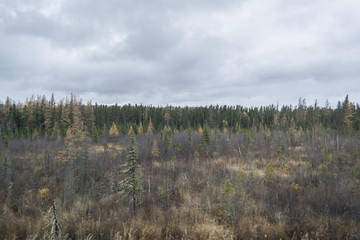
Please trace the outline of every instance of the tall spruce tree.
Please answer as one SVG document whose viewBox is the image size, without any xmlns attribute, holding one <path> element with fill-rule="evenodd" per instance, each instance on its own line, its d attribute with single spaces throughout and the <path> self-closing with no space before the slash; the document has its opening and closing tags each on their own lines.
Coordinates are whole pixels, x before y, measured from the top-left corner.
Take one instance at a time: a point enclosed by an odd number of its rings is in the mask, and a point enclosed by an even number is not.
<svg viewBox="0 0 360 240">
<path fill-rule="evenodd" d="M 140 179 L 137 176 L 136 170 L 140 167 L 137 163 L 138 156 L 138 152 L 136 140 L 134 132 L 131 134 L 129 145 L 127 149 L 127 157 L 126 162 L 123 166 L 122 173 L 124 176 L 123 180 L 120 183 L 120 194 L 123 198 L 128 199 L 132 207 L 133 213 L 136 214 L 136 208 L 140 201 L 141 196 L 143 191 L 142 187 L 140 183 Z"/>
<path fill-rule="evenodd" d="M 203 130 L 200 141 L 201 141 L 201 144 L 205 146 L 209 146 L 210 144 L 210 129 L 208 125 L 207 121 L 205 121 Z"/>
</svg>

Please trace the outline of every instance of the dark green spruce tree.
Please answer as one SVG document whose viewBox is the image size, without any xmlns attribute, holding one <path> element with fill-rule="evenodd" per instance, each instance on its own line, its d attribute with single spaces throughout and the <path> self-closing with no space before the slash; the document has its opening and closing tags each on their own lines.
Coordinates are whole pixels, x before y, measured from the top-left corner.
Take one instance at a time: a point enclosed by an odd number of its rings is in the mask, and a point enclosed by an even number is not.
<svg viewBox="0 0 360 240">
<path fill-rule="evenodd" d="M 205 120 L 204 126 L 203 129 L 203 133 L 202 133 L 200 141 L 202 145 L 207 146 L 211 145 L 210 144 L 210 131 L 211 131 L 209 126 L 208 125 L 207 121 Z"/>
<path fill-rule="evenodd" d="M 137 163 L 138 156 L 138 152 L 136 140 L 134 133 L 130 136 L 130 142 L 127 151 L 127 157 L 126 162 L 123 166 L 122 172 L 123 176 L 123 180 L 120 183 L 120 195 L 125 199 L 129 200 L 130 205 L 131 204 L 134 215 L 136 214 L 136 208 L 140 203 L 141 197 L 143 190 L 141 185 L 140 180 L 137 176 L 137 169 L 140 167 Z"/>
</svg>

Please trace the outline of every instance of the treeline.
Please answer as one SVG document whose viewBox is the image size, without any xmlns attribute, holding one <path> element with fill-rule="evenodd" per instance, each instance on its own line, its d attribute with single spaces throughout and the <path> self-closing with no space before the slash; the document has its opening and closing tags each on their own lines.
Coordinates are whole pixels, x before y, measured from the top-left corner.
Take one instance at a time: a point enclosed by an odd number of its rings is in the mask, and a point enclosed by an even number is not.
<svg viewBox="0 0 360 240">
<path fill-rule="evenodd" d="M 65 136 L 68 128 L 72 126 L 76 112 L 80 115 L 84 131 L 89 133 L 96 139 L 98 135 L 107 134 L 127 133 L 131 131 L 138 133 L 152 132 L 157 133 L 163 130 L 174 132 L 188 130 L 197 131 L 202 129 L 206 123 L 211 128 L 236 133 L 249 128 L 277 130 L 286 130 L 294 128 L 306 131 L 311 130 L 317 126 L 349 133 L 360 131 L 360 109 L 359 104 L 350 102 L 347 95 L 343 102 L 339 101 L 336 108 L 331 108 L 327 101 L 324 107 L 320 107 L 316 101 L 314 105 L 307 105 L 305 99 L 300 98 L 297 106 L 278 106 L 272 105 L 259 107 L 227 106 L 212 105 L 201 107 L 189 107 L 130 105 L 112 105 L 112 106 L 84 103 L 73 95 L 69 98 L 56 102 L 53 94 L 49 100 L 44 96 L 32 97 L 23 103 L 16 103 L 8 97 L 4 102 L 0 102 L 0 124 L 1 134 L 13 138 L 44 136 Z"/>
</svg>

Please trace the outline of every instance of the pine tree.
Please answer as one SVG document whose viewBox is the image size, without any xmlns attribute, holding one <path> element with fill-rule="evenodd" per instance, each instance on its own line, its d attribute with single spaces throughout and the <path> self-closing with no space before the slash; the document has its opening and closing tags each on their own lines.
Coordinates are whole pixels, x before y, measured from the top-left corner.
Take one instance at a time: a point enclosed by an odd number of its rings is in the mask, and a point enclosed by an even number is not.
<svg viewBox="0 0 360 240">
<path fill-rule="evenodd" d="M 177 121 L 177 125 L 176 125 L 179 129 L 181 132 L 182 128 L 181 130 L 182 122 L 182 114 L 183 116 L 182 112 L 182 108 L 179 107 L 177 110 L 177 118 L 178 116 Z"/>
<path fill-rule="evenodd" d="M 203 145 L 205 146 L 209 146 L 210 144 L 210 129 L 206 121 L 205 122 L 203 132 L 201 138 L 201 140 L 200 140 Z"/>
<path fill-rule="evenodd" d="M 2 165 L 3 169 L 3 179 L 6 183 L 8 179 L 8 172 L 9 162 L 8 157 L 9 149 L 9 145 L 7 136 L 6 136 L 3 141 L 4 141 L 5 150 L 4 151 L 4 157 Z"/>
<path fill-rule="evenodd" d="M 192 133 L 191 129 L 188 129 L 187 133 L 188 135 L 188 145 L 191 146 L 192 146 L 193 141 L 192 137 Z"/>
<path fill-rule="evenodd" d="M 274 129 L 278 129 L 278 128 L 280 124 L 279 122 L 280 114 L 277 108 L 275 111 L 275 113 L 273 117 L 273 121 Z"/>
<path fill-rule="evenodd" d="M 87 127 L 90 132 L 92 132 L 94 130 L 95 126 L 95 120 L 94 109 L 92 105 L 91 101 L 88 101 L 86 105 L 84 107 L 84 123 Z"/>
<path fill-rule="evenodd" d="M 3 109 L 4 113 L 4 118 L 5 126 L 3 127 L 7 128 L 9 127 L 10 115 L 11 104 L 11 100 L 8 96 L 7 98 Z"/>
<path fill-rule="evenodd" d="M 61 102 L 60 100 L 59 107 L 62 107 L 62 111 L 60 117 L 60 124 L 62 129 L 66 129 L 69 127 L 71 127 L 72 119 L 72 109 L 73 103 L 69 104 L 68 100 L 67 99 L 65 105 L 61 105 L 64 104 L 62 100 Z"/>
<path fill-rule="evenodd" d="M 57 239 L 61 238 L 61 229 L 58 220 L 57 216 L 57 212 L 55 202 L 53 202 L 52 208 L 53 216 L 53 220 L 51 229 L 51 233 L 52 239 Z"/>
<path fill-rule="evenodd" d="M 305 127 L 304 126 L 306 119 L 307 110 L 306 101 L 305 99 L 299 98 L 297 110 L 296 108 L 296 123 L 303 127 Z"/>
<path fill-rule="evenodd" d="M 68 128 L 66 124 L 67 124 L 64 119 L 64 101 L 62 98 L 62 101 L 61 99 L 55 108 L 56 110 L 56 117 L 57 121 L 54 124 L 58 123 L 58 127 L 62 136 L 65 136 L 66 130 Z M 54 126 L 55 129 L 55 124 Z"/>
<path fill-rule="evenodd" d="M 127 149 L 127 157 L 126 162 L 123 166 L 122 173 L 124 175 L 124 179 L 120 183 L 120 194 L 123 198 L 128 199 L 132 206 L 133 213 L 136 214 L 136 207 L 140 202 L 140 198 L 143 191 L 139 178 L 138 179 L 136 171 L 139 167 L 138 163 L 137 165 L 138 153 L 136 139 L 133 133 L 131 136 L 129 145 Z"/>
<path fill-rule="evenodd" d="M 327 98 L 326 100 L 325 107 L 324 107 L 322 111 L 323 111 L 323 125 L 325 128 L 328 127 L 328 126 L 330 122 L 330 115 L 331 107 L 329 102 Z"/>
<path fill-rule="evenodd" d="M 170 151 L 171 141 L 169 134 L 165 134 L 164 145 L 165 143 L 165 169 L 166 177 L 165 175 L 166 186 L 165 188 L 166 202 L 165 204 L 166 208 L 169 207 L 170 197 L 170 188 L 169 177 L 168 164 L 170 155 Z"/>
</svg>

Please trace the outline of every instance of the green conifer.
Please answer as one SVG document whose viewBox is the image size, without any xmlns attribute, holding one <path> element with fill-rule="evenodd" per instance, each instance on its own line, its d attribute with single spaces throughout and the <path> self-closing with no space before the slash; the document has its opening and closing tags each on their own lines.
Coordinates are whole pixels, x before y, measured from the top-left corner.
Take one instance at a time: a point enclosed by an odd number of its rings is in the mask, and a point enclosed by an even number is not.
<svg viewBox="0 0 360 240">
<path fill-rule="evenodd" d="M 132 206 L 134 214 L 136 214 L 136 207 L 140 202 L 140 198 L 142 194 L 143 190 L 139 179 L 136 174 L 136 170 L 140 167 L 137 163 L 138 156 L 138 152 L 137 145 L 134 133 L 131 136 L 129 145 L 127 149 L 127 157 L 126 162 L 123 166 L 122 173 L 124 176 L 123 180 L 120 183 L 120 194 L 123 198 L 128 199 Z"/>
</svg>

